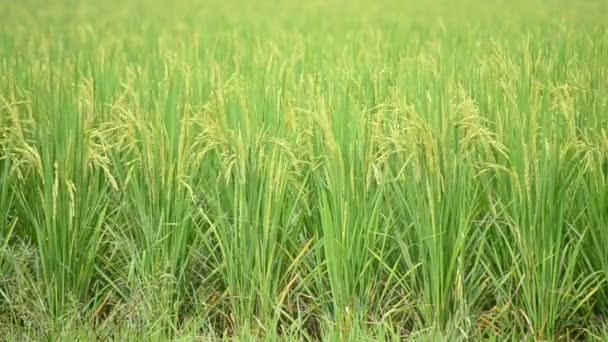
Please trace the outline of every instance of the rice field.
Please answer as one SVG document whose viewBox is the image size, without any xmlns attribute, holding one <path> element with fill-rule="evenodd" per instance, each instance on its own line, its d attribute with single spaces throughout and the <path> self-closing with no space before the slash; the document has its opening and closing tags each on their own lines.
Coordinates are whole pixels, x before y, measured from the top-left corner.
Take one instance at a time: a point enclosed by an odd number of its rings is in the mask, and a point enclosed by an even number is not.
<svg viewBox="0 0 608 342">
<path fill-rule="evenodd" d="M 430 1 L 425 3 L 384 0 L 379 2 L 330 0 L 292 1 L 159 1 L 25 0 L 0 4 L 0 335 L 2 340 L 93 341 L 254 341 L 608 341 L 608 29 L 608 2 L 601 0 Z"/>
</svg>

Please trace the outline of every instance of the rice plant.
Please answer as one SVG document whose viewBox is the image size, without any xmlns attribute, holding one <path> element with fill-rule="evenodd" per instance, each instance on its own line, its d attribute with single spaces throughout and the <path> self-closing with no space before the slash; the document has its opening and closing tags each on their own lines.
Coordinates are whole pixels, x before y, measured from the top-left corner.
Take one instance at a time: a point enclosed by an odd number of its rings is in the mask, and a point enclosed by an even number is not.
<svg viewBox="0 0 608 342">
<path fill-rule="evenodd" d="M 0 334 L 8 340 L 40 339 L 195 340 L 490 340 L 605 340 L 608 336 L 608 259 L 604 250 L 608 240 L 608 40 L 604 18 L 608 4 L 599 0 L 576 4 L 559 0 L 486 3 L 478 0 L 414 2 L 388 0 L 375 3 L 361 1 L 257 2 L 180 0 L 170 4 L 138 0 L 97 2 L 56 0 L 46 3 L 32 0 L 0 6 L 0 152 Z"/>
</svg>

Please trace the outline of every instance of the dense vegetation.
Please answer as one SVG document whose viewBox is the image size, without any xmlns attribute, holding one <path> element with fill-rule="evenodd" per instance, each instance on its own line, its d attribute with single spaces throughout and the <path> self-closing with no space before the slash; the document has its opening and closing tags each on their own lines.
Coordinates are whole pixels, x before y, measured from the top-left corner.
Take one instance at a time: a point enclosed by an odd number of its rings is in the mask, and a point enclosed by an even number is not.
<svg viewBox="0 0 608 342">
<path fill-rule="evenodd" d="M 528 340 L 608 340 L 608 26 L 604 21 L 608 3 L 602 0 L 585 1 L 537 0 L 487 3 L 481 0 L 435 1 L 429 3 L 312 1 L 262 2 L 181 0 L 163 5 L 157 1 L 26 1 L 0 5 L 0 336 L 8 340 L 148 340 L 228 338 L 286 340 Z"/>
</svg>

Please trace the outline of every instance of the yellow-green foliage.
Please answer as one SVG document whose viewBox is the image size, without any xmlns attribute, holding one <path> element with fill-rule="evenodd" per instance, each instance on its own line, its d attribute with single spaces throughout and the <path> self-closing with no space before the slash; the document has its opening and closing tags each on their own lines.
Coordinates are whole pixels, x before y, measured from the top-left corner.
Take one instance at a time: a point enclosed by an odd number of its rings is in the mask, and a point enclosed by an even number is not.
<svg viewBox="0 0 608 342">
<path fill-rule="evenodd" d="M 0 5 L 0 334 L 8 339 L 89 339 L 146 340 L 231 338 L 284 340 L 510 340 L 605 339 L 608 335 L 608 43 L 607 1 L 428 1 L 216 1 L 25 1 Z"/>
</svg>

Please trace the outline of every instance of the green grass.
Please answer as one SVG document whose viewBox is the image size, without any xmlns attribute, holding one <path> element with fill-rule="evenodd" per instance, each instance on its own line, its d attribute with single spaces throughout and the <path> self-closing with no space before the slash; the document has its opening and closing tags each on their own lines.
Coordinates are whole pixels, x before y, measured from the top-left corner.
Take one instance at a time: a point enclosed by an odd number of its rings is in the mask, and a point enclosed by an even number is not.
<svg viewBox="0 0 608 342">
<path fill-rule="evenodd" d="M 360 1 L 262 2 L 181 0 L 164 6 L 160 1 L 28 1 L 0 5 L 0 212 L 0 336 L 7 340 L 294 340 L 315 341 L 604 340 L 608 339 L 608 114 L 608 38 L 605 1 L 593 0 L 581 4 L 559 0 L 486 3 L 480 0 L 413 2 L 389 0 L 376 4 Z"/>
</svg>

